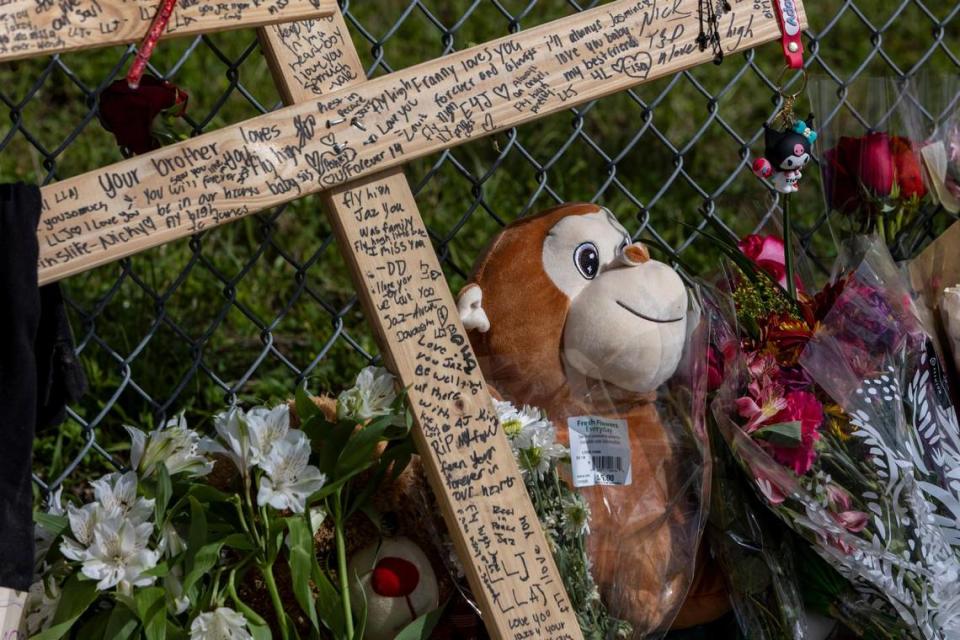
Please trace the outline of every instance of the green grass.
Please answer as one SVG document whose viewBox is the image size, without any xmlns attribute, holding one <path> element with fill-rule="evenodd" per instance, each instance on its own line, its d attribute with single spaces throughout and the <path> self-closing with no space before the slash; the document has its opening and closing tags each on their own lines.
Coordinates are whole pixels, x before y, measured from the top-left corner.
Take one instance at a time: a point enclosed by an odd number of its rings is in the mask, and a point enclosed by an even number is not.
<svg viewBox="0 0 960 640">
<path fill-rule="evenodd" d="M 366 353 L 376 353 L 344 266 L 316 197 L 290 203 L 281 215 L 266 212 L 189 241 L 180 241 L 68 280 L 64 286 L 79 308 L 73 322 L 93 388 L 77 411 L 90 420 L 119 395 L 97 430 L 97 441 L 109 450 L 127 438 L 120 424 L 148 422 L 155 412 L 127 378 L 171 414 L 185 407 L 195 416 L 209 415 L 230 398 L 214 378 L 238 392 L 244 402 L 265 402 L 289 396 L 297 377 L 279 356 L 309 373 L 312 390 L 335 390 L 347 383 L 365 361 L 339 334 L 347 335 Z M 745 60 L 775 79 L 782 59 L 773 43 L 748 56 L 731 56 L 722 66 L 704 65 L 690 74 L 703 90 L 717 95 L 715 120 L 700 89 L 687 78 L 664 78 L 638 88 L 635 95 L 655 107 L 646 111 L 625 94 L 609 97 L 581 111 L 583 136 L 556 158 L 573 130 L 570 111 L 519 128 L 515 138 L 546 171 L 541 175 L 504 133 L 451 151 L 451 157 L 474 176 L 485 176 L 499 160 L 499 167 L 477 185 L 446 161 L 418 191 L 417 201 L 424 218 L 440 239 L 451 287 L 456 292 L 475 258 L 501 224 L 554 203 L 551 191 L 564 200 L 599 199 L 634 232 L 646 221 L 643 237 L 659 248 L 651 231 L 696 275 L 713 271 L 717 255 L 703 239 L 687 243 L 705 197 L 684 176 L 663 188 L 681 170 L 713 198 L 718 215 L 739 234 L 750 232 L 771 206 L 768 194 L 741 159 L 744 149 L 731 138 L 725 127 L 748 139 L 754 153 L 761 147 L 753 138 L 774 107 L 769 89 Z M 82 125 L 78 137 L 56 156 L 56 176 L 65 178 L 121 159 L 113 139 L 90 116 L 91 103 L 70 77 L 56 67 L 26 103 L 48 62 L 42 59 L 0 66 L 0 90 L 19 106 L 0 130 L 0 141 L 16 120 L 50 153 L 57 149 Z M 225 63 L 202 43 L 171 78 L 190 93 L 189 113 L 197 128 L 179 124 L 182 134 L 214 130 L 259 113 L 231 84 Z M 872 51 L 870 30 L 849 10 L 819 43 L 819 55 L 842 79 L 850 76 Z M 395 70 L 444 53 L 439 31 L 417 10 L 384 42 L 383 56 Z M 934 39 L 934 24 L 912 4 L 881 36 L 884 50 L 901 70 L 917 64 Z M 40 435 L 35 468 L 43 478 L 55 478 L 85 445 L 82 429 L 75 423 Z M 0 180 L 42 181 L 51 167 L 21 131 L 0 153 Z M 89 90 L 108 82 L 123 52 L 122 47 L 64 55 L 63 61 Z M 506 34 L 509 21 L 485 0 L 452 35 L 453 46 L 461 48 Z M 354 0 L 350 10 L 376 38 L 386 34 L 407 6 L 398 0 Z M 261 103 L 272 108 L 279 100 L 260 50 L 252 50 L 239 67 L 239 82 Z M 813 170 L 796 205 L 802 225 L 811 228 L 823 210 Z M 234 61 L 255 41 L 251 31 L 215 34 L 207 40 Z M 572 12 L 561 0 L 541 0 L 520 23 L 524 29 Z M 473 1 L 435 0 L 426 3 L 445 26 L 453 25 Z M 840 0 L 808 0 L 808 14 L 817 32 L 833 21 Z M 188 41 L 167 41 L 160 45 L 153 61 L 162 70 L 171 69 L 192 44 Z M 890 0 L 861 0 L 867 19 L 882 25 L 901 2 Z M 409 165 L 410 183 L 420 185 L 439 159 L 439 155 Z M 938 73 L 957 72 L 946 54 L 938 49 L 924 67 Z M 960 21 L 945 26 L 943 45 L 959 55 Z M 886 61 L 874 55 L 862 75 L 890 74 Z M 95 455 L 86 459 L 78 475 L 96 472 L 104 463 Z M 292 263 L 314 262 L 300 287 Z M 372 62 L 370 46 L 354 33 L 366 65 Z M 829 254 L 831 245 L 825 232 L 816 241 L 817 252 Z M 527 4 L 514 0 L 502 3 L 515 14 Z M 328 310 L 343 310 L 342 326 L 334 323 Z M 209 370 L 191 374 L 199 357 Z M 163 305 L 136 282 L 159 293 Z M 609 160 L 590 146 L 585 136 L 602 149 Z M 105 343 L 119 354 L 119 360 L 100 345 Z M 932 9 L 944 17 L 951 7 Z M 195 264 L 193 246 L 202 248 Z M 681 166 L 673 148 L 683 151 Z"/>
</svg>

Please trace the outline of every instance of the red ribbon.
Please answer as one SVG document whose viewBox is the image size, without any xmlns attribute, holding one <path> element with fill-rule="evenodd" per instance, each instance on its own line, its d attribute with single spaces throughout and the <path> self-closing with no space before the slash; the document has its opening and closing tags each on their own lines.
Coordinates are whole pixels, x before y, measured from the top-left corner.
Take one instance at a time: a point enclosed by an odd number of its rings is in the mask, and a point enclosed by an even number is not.
<svg viewBox="0 0 960 640">
<path fill-rule="evenodd" d="M 782 46 L 787 65 L 790 69 L 801 69 L 803 65 L 803 46 L 801 38 L 802 32 L 799 11 L 797 5 L 797 0 L 774 0 L 773 4 L 782 35 Z"/>
<path fill-rule="evenodd" d="M 147 65 L 158 40 L 165 31 L 178 0 L 163 0 L 159 6 L 146 35 L 140 45 L 136 56 L 126 78 L 128 85 L 131 89 L 137 89 Z"/>
</svg>

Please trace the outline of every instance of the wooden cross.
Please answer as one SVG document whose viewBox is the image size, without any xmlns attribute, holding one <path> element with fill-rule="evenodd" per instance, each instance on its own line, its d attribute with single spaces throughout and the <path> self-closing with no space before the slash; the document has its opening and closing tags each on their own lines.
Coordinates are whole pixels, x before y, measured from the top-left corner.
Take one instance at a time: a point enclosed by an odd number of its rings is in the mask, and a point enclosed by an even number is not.
<svg viewBox="0 0 960 640">
<path fill-rule="evenodd" d="M 45 187 L 38 266 L 41 283 L 51 282 L 311 193 L 320 192 L 359 296 L 388 366 L 407 388 L 416 424 L 415 438 L 427 474 L 492 638 L 582 638 L 542 531 L 492 407 L 492 403 L 401 166 L 409 161 L 711 60 L 714 52 L 698 48 L 698 0 L 619 0 L 554 22 L 368 81 L 338 11 L 331 18 L 264 28 L 260 31 L 263 48 L 287 108 Z M 719 29 L 725 53 L 741 51 L 777 38 L 780 32 L 769 1 L 736 0 L 732 11 L 720 16 Z M 806 23 L 802 5 L 797 1 L 799 23 Z"/>
</svg>

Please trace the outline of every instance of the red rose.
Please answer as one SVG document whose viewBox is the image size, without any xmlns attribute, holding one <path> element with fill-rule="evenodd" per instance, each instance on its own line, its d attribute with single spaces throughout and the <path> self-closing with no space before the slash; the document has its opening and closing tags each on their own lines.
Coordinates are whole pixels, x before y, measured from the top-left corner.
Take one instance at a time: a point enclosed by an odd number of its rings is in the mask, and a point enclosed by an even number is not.
<svg viewBox="0 0 960 640">
<path fill-rule="evenodd" d="M 853 214 L 863 211 L 869 214 L 876 214 L 878 205 L 864 197 L 863 189 L 876 198 L 884 198 L 890 195 L 896 184 L 901 198 L 921 197 L 927 194 L 915 145 L 910 139 L 898 136 L 890 136 L 882 132 L 872 132 L 858 138 L 842 136 L 837 146 L 824 152 L 823 161 L 824 184 L 830 208 L 843 213 Z"/>
<path fill-rule="evenodd" d="M 894 160 L 896 179 L 902 198 L 910 198 L 914 196 L 921 198 L 926 195 L 927 190 L 923 180 L 921 167 L 918 157 L 918 151 L 911 139 L 895 136 L 891 140 L 891 150 Z"/>
<path fill-rule="evenodd" d="M 135 154 L 141 154 L 157 148 L 161 145 L 153 136 L 152 127 L 155 117 L 163 111 L 179 106 L 176 116 L 182 116 L 187 106 L 188 94 L 169 82 L 152 76 L 144 76 L 138 89 L 130 89 L 126 80 L 118 80 L 105 89 L 100 96 L 99 114 L 101 122 L 105 129 L 113 133 L 119 145 L 128 149 Z"/>
</svg>

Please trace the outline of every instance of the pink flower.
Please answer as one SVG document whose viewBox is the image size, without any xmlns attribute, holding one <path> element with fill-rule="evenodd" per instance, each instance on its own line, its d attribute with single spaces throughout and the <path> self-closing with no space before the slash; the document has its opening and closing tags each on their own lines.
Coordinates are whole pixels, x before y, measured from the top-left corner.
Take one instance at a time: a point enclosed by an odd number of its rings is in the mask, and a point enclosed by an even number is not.
<svg viewBox="0 0 960 640">
<path fill-rule="evenodd" d="M 799 421 L 801 425 L 801 441 L 795 446 L 768 445 L 775 459 L 782 464 L 791 468 L 799 475 L 803 475 L 809 471 L 815 458 L 815 444 L 819 437 L 819 429 L 823 421 L 823 407 L 813 394 L 808 391 L 791 391 L 785 396 L 786 408 L 773 417 L 772 423 L 782 423 Z"/>
<path fill-rule="evenodd" d="M 840 487 L 834 484 L 830 484 L 827 488 L 827 497 L 830 508 L 836 510 L 830 515 L 842 526 L 849 531 L 855 533 L 859 533 L 865 528 L 869 521 L 869 515 L 861 511 L 852 510 L 852 500 L 850 494 Z"/>
<path fill-rule="evenodd" d="M 737 399 L 736 404 L 739 415 L 748 421 L 743 427 L 745 433 L 751 433 L 765 424 L 777 422 L 776 417 L 788 408 L 787 399 L 783 397 L 783 390 L 779 385 L 766 381 L 762 386 L 759 380 L 753 380 L 748 386 L 748 395 Z"/>
<path fill-rule="evenodd" d="M 738 247 L 742 253 L 762 270 L 768 274 L 784 288 L 787 288 L 785 246 L 782 239 L 773 235 L 763 236 L 752 234 L 745 237 L 738 243 Z M 796 286 L 800 289 L 801 285 L 799 280 L 795 275 Z"/>
<path fill-rule="evenodd" d="M 835 484 L 829 484 L 826 491 L 828 502 L 832 508 L 842 510 L 849 510 L 851 506 L 851 499 L 849 493 L 842 488 Z"/>
<path fill-rule="evenodd" d="M 778 486 L 771 481 L 771 479 L 757 472 L 755 479 L 761 492 L 773 506 L 783 503 L 785 499 L 785 495 Z"/>
<path fill-rule="evenodd" d="M 864 530 L 869 520 L 869 516 L 865 512 L 857 511 L 846 511 L 833 515 L 837 522 L 849 531 L 853 533 L 858 533 Z"/>
</svg>

